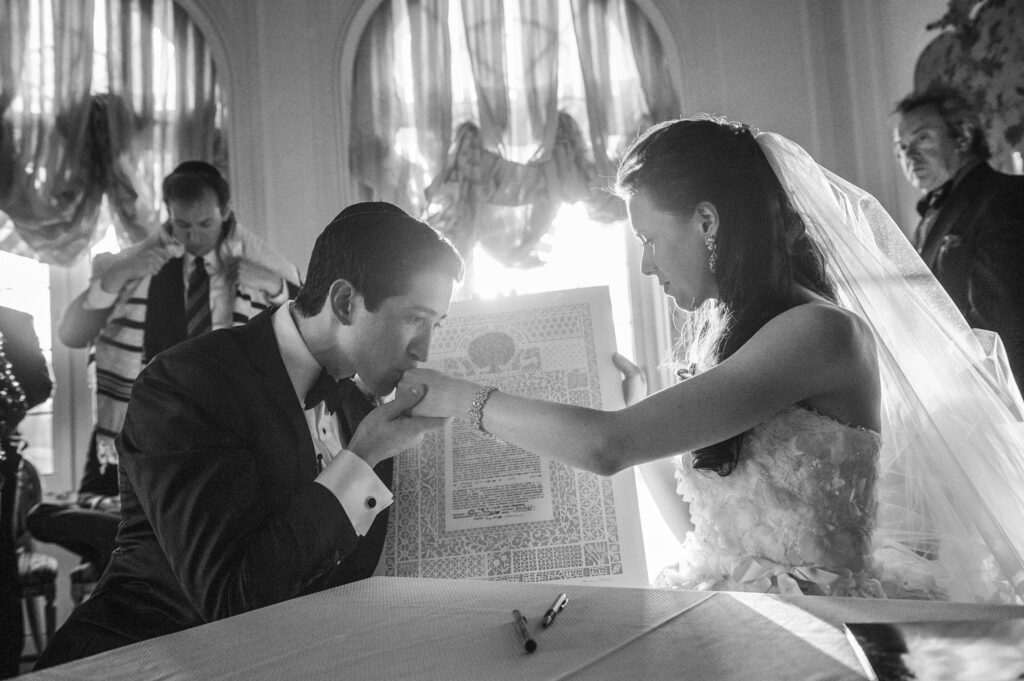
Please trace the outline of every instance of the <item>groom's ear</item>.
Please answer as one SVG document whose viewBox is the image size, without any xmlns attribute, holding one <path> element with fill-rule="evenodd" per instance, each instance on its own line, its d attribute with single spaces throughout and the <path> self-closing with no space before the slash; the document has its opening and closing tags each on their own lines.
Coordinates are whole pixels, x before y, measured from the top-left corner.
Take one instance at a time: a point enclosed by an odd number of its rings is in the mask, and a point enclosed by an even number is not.
<svg viewBox="0 0 1024 681">
<path fill-rule="evenodd" d="M 347 279 L 337 279 L 332 284 L 329 290 L 327 302 L 330 306 L 332 315 L 343 325 L 350 325 L 352 322 L 352 310 L 354 298 L 358 294 L 355 289 Z"/>
</svg>

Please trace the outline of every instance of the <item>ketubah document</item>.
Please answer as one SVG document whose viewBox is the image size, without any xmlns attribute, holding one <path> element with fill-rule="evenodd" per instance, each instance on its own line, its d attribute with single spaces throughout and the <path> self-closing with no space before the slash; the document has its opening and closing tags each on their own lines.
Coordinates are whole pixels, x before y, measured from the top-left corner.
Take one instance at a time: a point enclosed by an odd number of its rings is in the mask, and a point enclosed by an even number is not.
<svg viewBox="0 0 1024 681">
<path fill-rule="evenodd" d="M 572 469 L 471 429 L 468 420 L 454 419 L 441 431 L 429 434 L 418 448 L 401 453 L 395 460 L 395 502 L 391 510 L 388 537 L 381 565 L 384 574 L 393 576 L 528 581 L 566 580 L 627 586 L 646 586 L 647 578 L 633 470 L 608 478 Z M 540 294 L 513 296 L 497 300 L 456 302 L 432 343 L 429 368 L 497 387 L 505 392 L 607 410 L 622 407 L 621 376 L 610 360 L 615 347 L 608 288 L 597 287 Z"/>
</svg>

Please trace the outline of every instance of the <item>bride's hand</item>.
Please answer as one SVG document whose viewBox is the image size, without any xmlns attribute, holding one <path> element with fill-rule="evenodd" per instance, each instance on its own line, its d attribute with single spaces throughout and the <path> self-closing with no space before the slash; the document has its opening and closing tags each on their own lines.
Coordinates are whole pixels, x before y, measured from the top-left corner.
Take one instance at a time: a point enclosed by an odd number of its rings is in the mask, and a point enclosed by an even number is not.
<svg viewBox="0 0 1024 681">
<path fill-rule="evenodd" d="M 470 382 L 450 377 L 437 371 L 428 369 L 413 369 L 405 372 L 398 386 L 399 391 L 411 390 L 415 385 L 420 387 L 426 392 L 423 397 L 412 409 L 410 414 L 414 416 L 445 417 L 456 417 L 465 415 L 472 401 L 477 386 Z"/>
<path fill-rule="evenodd" d="M 648 392 L 646 378 L 641 368 L 617 352 L 612 355 L 613 363 L 623 375 L 622 388 L 625 406 L 630 406 L 643 399 L 647 396 Z"/>
</svg>

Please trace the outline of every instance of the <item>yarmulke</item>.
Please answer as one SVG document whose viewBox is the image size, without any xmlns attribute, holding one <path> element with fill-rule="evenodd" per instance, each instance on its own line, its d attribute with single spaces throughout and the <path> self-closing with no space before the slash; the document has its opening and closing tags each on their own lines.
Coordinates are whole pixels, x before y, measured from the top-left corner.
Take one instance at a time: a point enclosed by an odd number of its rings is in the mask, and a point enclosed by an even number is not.
<svg viewBox="0 0 1024 681">
<path fill-rule="evenodd" d="M 347 207 L 336 216 L 328 225 L 328 227 L 345 220 L 362 216 L 392 216 L 417 222 L 421 222 L 396 205 L 386 202 L 379 201 L 375 202 L 363 202 L 354 204 Z"/>
<path fill-rule="evenodd" d="M 195 160 L 181 162 L 172 172 L 171 175 L 186 174 L 190 174 L 205 175 L 219 178 L 223 178 L 221 174 L 212 164 L 203 161 Z"/>
</svg>

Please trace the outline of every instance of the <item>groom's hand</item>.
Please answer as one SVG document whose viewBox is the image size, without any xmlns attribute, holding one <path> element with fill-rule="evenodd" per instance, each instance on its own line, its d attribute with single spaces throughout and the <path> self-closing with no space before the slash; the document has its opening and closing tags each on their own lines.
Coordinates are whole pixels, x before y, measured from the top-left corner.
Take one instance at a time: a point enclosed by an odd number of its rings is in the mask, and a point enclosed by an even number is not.
<svg viewBox="0 0 1024 681">
<path fill-rule="evenodd" d="M 395 399 L 374 409 L 362 421 L 351 438 L 347 449 L 353 452 L 372 466 L 418 444 L 426 432 L 439 428 L 445 423 L 446 419 L 429 417 L 410 416 L 406 413 L 423 398 L 424 390 L 422 386 L 416 386 L 410 389 L 396 391 Z"/>
</svg>

